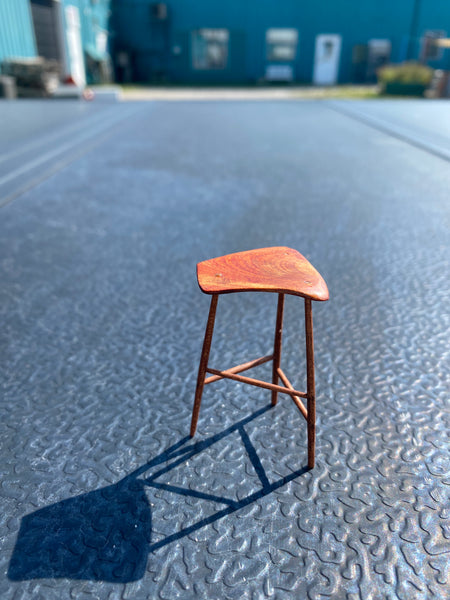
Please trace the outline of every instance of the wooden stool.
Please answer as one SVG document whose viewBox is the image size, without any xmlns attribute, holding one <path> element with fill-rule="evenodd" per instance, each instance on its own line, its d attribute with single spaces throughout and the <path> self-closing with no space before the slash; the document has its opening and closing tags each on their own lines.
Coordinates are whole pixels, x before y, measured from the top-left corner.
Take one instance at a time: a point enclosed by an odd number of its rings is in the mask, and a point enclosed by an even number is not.
<svg viewBox="0 0 450 600">
<path fill-rule="evenodd" d="M 308 467 L 313 469 L 315 460 L 315 387 L 313 329 L 311 300 L 326 301 L 330 297 L 325 281 L 309 262 L 297 251 L 287 247 L 271 247 L 236 253 L 204 261 L 197 265 L 197 275 L 199 286 L 204 293 L 212 295 L 199 369 L 190 432 L 191 438 L 195 435 L 204 385 L 225 378 L 272 390 L 272 405 L 276 405 L 278 392 L 289 394 L 307 422 L 308 442 Z M 246 291 L 273 292 L 278 293 L 278 301 L 273 354 L 224 370 L 208 368 L 208 363 L 218 299 L 219 294 Z M 280 367 L 284 302 L 285 293 L 305 298 L 305 318 L 307 381 L 307 393 L 295 390 Z M 269 361 L 273 361 L 272 383 L 237 374 Z M 303 403 L 301 398 L 307 398 L 307 408 Z M 213 375 L 205 379 L 206 372 Z M 280 379 L 285 386 L 279 385 Z"/>
</svg>

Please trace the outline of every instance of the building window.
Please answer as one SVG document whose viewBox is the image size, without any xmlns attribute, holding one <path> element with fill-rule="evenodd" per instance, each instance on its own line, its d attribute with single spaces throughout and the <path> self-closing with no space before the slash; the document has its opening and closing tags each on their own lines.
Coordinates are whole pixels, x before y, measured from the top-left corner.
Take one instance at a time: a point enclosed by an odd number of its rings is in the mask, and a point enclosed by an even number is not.
<svg viewBox="0 0 450 600">
<path fill-rule="evenodd" d="M 383 66 L 389 63 L 391 54 L 391 41 L 387 39 L 377 39 L 375 38 L 368 41 L 368 47 L 367 66 L 366 73 L 368 82 L 369 81 L 375 82 L 377 78 L 377 70 Z"/>
<path fill-rule="evenodd" d="M 168 11 L 167 4 L 163 3 L 152 3 L 151 6 L 151 15 L 153 20 L 160 21 L 165 21 L 168 17 Z"/>
<path fill-rule="evenodd" d="M 435 42 L 438 40 L 446 37 L 446 32 L 442 30 L 427 30 L 422 39 L 422 45 L 421 54 L 422 60 L 426 61 L 431 60 L 440 60 L 443 55 L 443 49 Z"/>
<path fill-rule="evenodd" d="M 267 59 L 270 61 L 294 61 L 296 55 L 298 39 L 298 32 L 296 29 L 288 28 L 272 28 L 267 30 L 266 37 Z"/>
<path fill-rule="evenodd" d="M 192 32 L 192 64 L 194 69 L 199 70 L 225 69 L 227 65 L 228 57 L 229 30 L 225 29 L 200 29 Z"/>
</svg>

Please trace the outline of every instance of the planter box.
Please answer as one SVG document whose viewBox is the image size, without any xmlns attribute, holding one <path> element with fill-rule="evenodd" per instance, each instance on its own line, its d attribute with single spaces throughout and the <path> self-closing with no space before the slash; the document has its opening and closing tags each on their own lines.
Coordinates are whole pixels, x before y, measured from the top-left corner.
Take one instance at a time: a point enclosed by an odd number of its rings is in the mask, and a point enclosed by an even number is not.
<svg viewBox="0 0 450 600">
<path fill-rule="evenodd" d="M 415 96 L 419 96 L 423 97 L 424 93 L 428 86 L 423 84 L 405 83 L 395 82 L 385 83 L 384 89 L 384 93 L 390 95 Z"/>
</svg>

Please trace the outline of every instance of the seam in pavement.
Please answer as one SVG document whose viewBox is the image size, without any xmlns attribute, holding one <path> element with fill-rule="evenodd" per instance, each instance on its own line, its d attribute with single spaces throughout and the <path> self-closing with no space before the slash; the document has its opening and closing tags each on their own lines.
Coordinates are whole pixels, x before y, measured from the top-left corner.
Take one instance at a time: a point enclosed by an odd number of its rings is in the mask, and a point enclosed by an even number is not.
<svg viewBox="0 0 450 600">
<path fill-rule="evenodd" d="M 352 119 L 408 144 L 425 151 L 450 163 L 450 151 L 422 140 L 410 135 L 403 130 L 387 123 L 375 117 L 369 116 L 356 110 L 343 107 L 327 101 L 326 105 L 329 109 L 344 115 Z"/>
<path fill-rule="evenodd" d="M 77 152 L 71 154 L 64 159 L 55 164 L 36 178 L 32 179 L 5 197 L 0 200 L 0 208 L 4 207 L 22 194 L 36 186 L 67 166 L 72 162 L 84 155 L 104 141 L 112 135 L 113 131 L 110 131 L 106 134 L 96 139 L 90 144 L 85 146 Z"/>
<path fill-rule="evenodd" d="M 63 147 L 69 151 L 73 148 L 77 148 L 78 150 L 67 155 L 61 160 L 46 169 L 36 177 L 26 182 L 21 186 L 4 197 L 0 197 L 0 208 L 2 208 L 26 192 L 47 179 L 93 149 L 111 136 L 114 132 L 126 119 L 135 115 L 140 110 L 134 110 L 111 121 L 105 119 L 101 126 L 90 132 L 86 135 L 78 137 L 73 143 L 65 144 Z M 46 162 L 48 158 L 61 152 L 61 147 L 57 147 L 54 151 L 35 160 L 36 165 L 23 165 L 22 170 L 30 170 L 42 162 Z M 90 143 L 84 144 L 85 140 L 91 138 L 96 134 L 101 134 Z M 10 173 L 4 180 L 8 180 L 12 177 Z M 83 146 L 79 149 L 80 144 Z"/>
<path fill-rule="evenodd" d="M 98 125 L 99 113 L 93 113 L 70 125 L 61 127 L 61 128 L 39 136 L 38 138 L 18 145 L 14 150 L 0 153 L 0 163 L 9 161 L 16 157 L 29 152 L 59 138 L 63 138 L 70 135 L 73 132 L 77 132 L 81 126 L 84 128 L 92 123 Z M 114 109 L 110 109 L 109 112 L 112 113 Z"/>
</svg>

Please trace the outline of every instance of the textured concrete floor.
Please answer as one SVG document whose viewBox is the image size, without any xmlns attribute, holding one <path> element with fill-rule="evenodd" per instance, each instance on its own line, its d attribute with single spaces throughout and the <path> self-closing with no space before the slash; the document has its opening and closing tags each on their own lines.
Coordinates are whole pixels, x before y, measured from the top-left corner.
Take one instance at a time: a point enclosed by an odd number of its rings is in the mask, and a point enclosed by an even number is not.
<svg viewBox="0 0 450 600">
<path fill-rule="evenodd" d="M 449 102 L 366 102 L 194 102 L 103 106 L 71 103 L 1 103 L 0 113 L 5 116 L 0 147 L 1 372 L 4 391 L 0 406 L 1 481 L 0 594 L 1 599 L 250 599 L 271 598 L 424 600 L 445 598 L 450 581 L 449 424 L 449 188 Z M 326 278 L 332 296 L 328 303 L 314 305 L 318 404 L 317 467 L 306 472 L 306 431 L 303 419 L 287 396 L 270 410 L 270 393 L 233 382 L 218 382 L 206 388 L 196 439 L 187 439 L 198 361 L 209 301 L 196 287 L 195 262 L 225 253 L 270 245 L 289 245 L 303 252 Z M 271 352 L 276 296 L 245 294 L 220 297 L 210 365 L 227 366 Z M 300 299 L 287 298 L 283 368 L 299 387 L 304 385 L 303 313 Z M 259 368 L 261 378 L 271 370 L 267 365 Z"/>
</svg>

